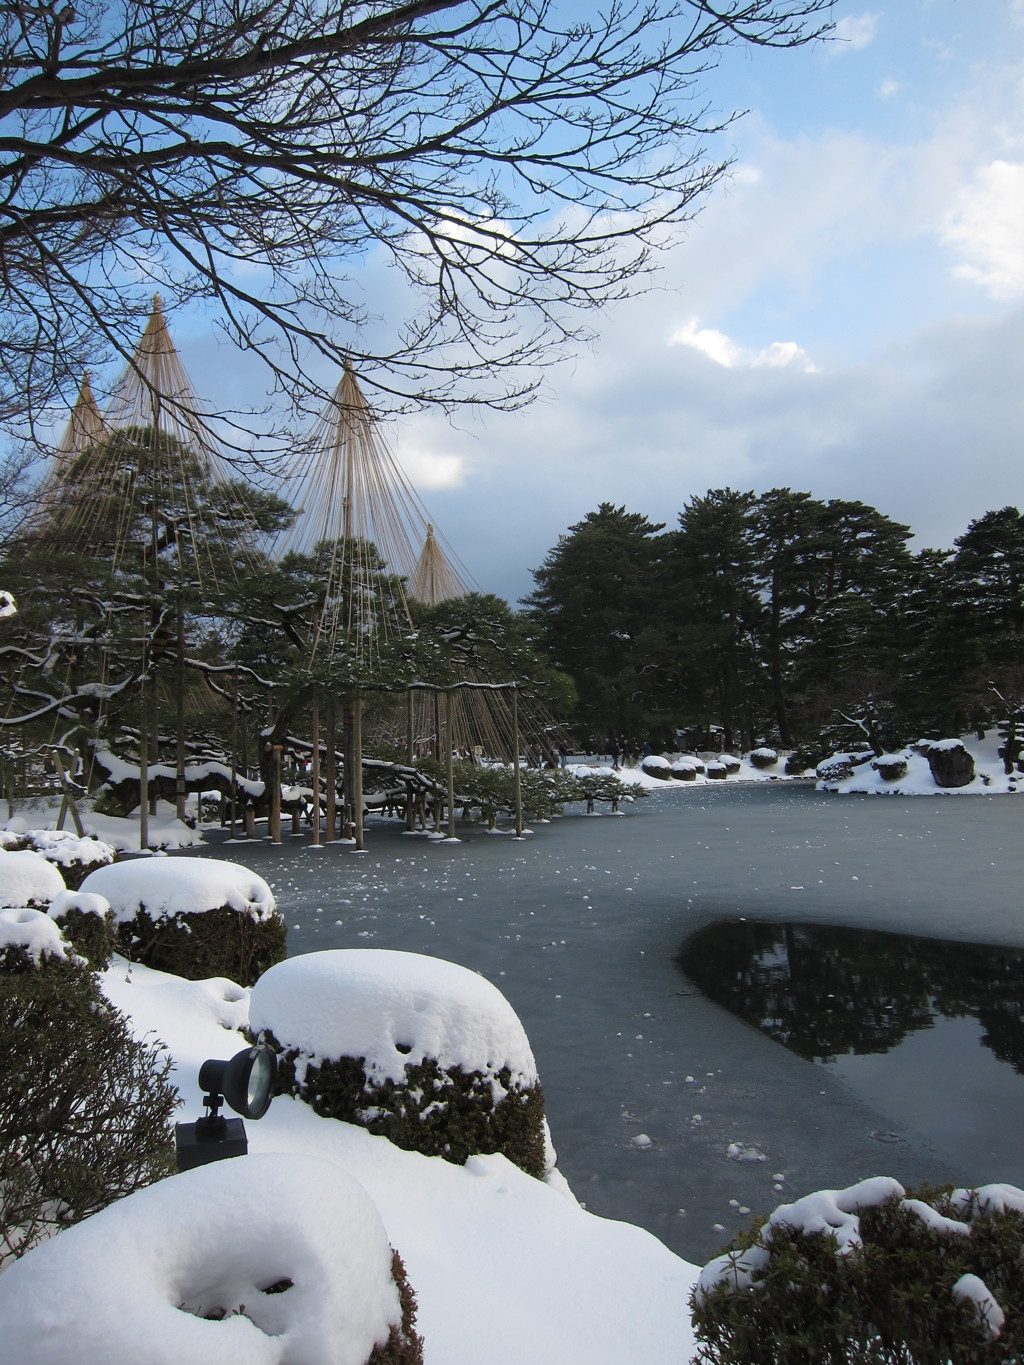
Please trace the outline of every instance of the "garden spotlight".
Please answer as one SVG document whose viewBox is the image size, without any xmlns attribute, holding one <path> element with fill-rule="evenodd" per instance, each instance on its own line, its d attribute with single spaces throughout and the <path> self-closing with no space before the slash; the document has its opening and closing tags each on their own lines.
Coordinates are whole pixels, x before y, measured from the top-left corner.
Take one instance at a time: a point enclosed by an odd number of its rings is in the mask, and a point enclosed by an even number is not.
<svg viewBox="0 0 1024 1365">
<path fill-rule="evenodd" d="M 180 1171 L 247 1153 L 247 1140 L 242 1119 L 226 1119 L 219 1111 L 224 1103 L 244 1118 L 260 1119 L 270 1106 L 277 1068 L 276 1055 L 271 1049 L 259 1044 L 243 1050 L 228 1060 L 211 1059 L 204 1062 L 199 1070 L 199 1083 L 205 1092 L 204 1100 L 208 1113 L 193 1123 L 178 1123 L 175 1128 L 176 1165 Z"/>
</svg>

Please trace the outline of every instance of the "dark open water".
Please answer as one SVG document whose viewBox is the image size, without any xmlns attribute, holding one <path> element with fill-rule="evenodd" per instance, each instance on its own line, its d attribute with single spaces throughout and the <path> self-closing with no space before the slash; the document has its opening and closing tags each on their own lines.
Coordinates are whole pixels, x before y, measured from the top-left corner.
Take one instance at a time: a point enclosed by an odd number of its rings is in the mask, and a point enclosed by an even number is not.
<svg viewBox="0 0 1024 1365">
<path fill-rule="evenodd" d="M 460 844 L 428 843 L 387 827 L 370 830 L 370 852 L 358 856 L 337 845 L 313 851 L 305 839 L 212 847 L 206 851 L 246 864 L 268 879 L 288 920 L 290 954 L 332 947 L 382 947 L 430 953 L 479 970 L 503 990 L 523 1020 L 537 1057 L 560 1166 L 578 1197 L 599 1214 L 641 1224 L 693 1262 L 706 1260 L 748 1217 L 815 1188 L 844 1185 L 873 1174 L 892 1174 L 903 1181 L 1024 1182 L 1024 1163 L 1005 1134 L 1022 1131 L 1024 1080 L 982 1043 L 974 1014 L 907 1030 L 902 1077 L 892 1080 L 886 1055 L 839 1052 L 826 1064 L 798 1055 L 708 997 L 676 962 L 690 936 L 717 921 L 744 918 L 783 926 L 838 926 L 1024 950 L 1023 803 L 1013 797 L 917 798 L 828 796 L 796 783 L 673 788 L 636 804 L 623 817 L 571 815 L 543 826 L 526 843 L 469 829 Z M 1013 1033 L 1016 982 L 1004 980 L 1001 1022 Z M 857 949 L 870 971 L 873 948 Z M 971 961 L 984 973 L 985 949 Z"/>
</svg>

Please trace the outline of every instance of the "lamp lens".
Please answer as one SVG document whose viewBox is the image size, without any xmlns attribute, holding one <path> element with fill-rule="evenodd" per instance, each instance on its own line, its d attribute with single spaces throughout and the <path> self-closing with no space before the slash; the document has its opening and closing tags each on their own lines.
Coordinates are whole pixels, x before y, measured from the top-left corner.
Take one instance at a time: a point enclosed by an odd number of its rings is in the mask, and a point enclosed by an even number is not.
<svg viewBox="0 0 1024 1365">
<path fill-rule="evenodd" d="M 261 1108 L 267 1098 L 274 1080 L 275 1069 L 273 1056 L 270 1052 L 261 1050 L 254 1060 L 249 1076 L 247 1088 L 247 1100 L 250 1111 Z"/>
</svg>

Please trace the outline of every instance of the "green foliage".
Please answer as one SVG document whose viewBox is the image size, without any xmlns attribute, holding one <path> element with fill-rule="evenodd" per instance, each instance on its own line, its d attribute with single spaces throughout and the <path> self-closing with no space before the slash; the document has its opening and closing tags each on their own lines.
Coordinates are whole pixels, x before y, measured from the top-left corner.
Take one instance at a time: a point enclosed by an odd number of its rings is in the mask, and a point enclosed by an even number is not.
<svg viewBox="0 0 1024 1365">
<path fill-rule="evenodd" d="M 169 1079 L 172 1062 L 159 1046 L 135 1040 L 127 1020 L 102 997 L 95 977 L 78 967 L 45 958 L 39 970 L 0 970 L 0 1261 L 19 1256 L 43 1239 L 139 1188 L 173 1172 L 173 1153 L 170 1120 L 179 1098 Z"/>
<path fill-rule="evenodd" d="M 118 924 L 118 948 L 130 960 L 192 980 L 223 977 L 245 986 L 252 986 L 263 972 L 286 956 L 286 930 L 283 918 L 277 911 L 264 919 L 225 906 L 199 913 L 179 913 L 154 919 L 143 908 L 131 919 Z"/>
<path fill-rule="evenodd" d="M 113 912 L 108 909 L 103 916 L 71 905 L 63 914 L 52 916 L 63 936 L 72 946 L 76 953 L 86 960 L 94 971 L 103 971 L 108 967 L 116 946 L 116 936 Z"/>
<path fill-rule="evenodd" d="M 405 1149 L 443 1158 L 459 1165 L 473 1154 L 499 1152 L 529 1174 L 541 1179 L 546 1172 L 543 1094 L 539 1083 L 528 1088 L 513 1083 L 508 1067 L 500 1069 L 494 1077 L 456 1067 L 443 1069 L 434 1058 L 406 1067 L 401 1082 L 367 1076 L 364 1058 L 345 1057 L 307 1064 L 300 1082 L 296 1073 L 297 1049 L 284 1049 L 270 1033 L 265 1037 L 279 1054 L 278 1092 L 300 1096 L 319 1115 L 359 1125 Z M 503 1092 L 499 1100 L 494 1099 L 498 1088 Z"/>
<path fill-rule="evenodd" d="M 398 1252 L 393 1250 L 392 1257 L 392 1275 L 398 1289 L 402 1316 L 400 1324 L 392 1326 L 387 1341 L 376 1345 L 368 1358 L 366 1365 L 423 1365 L 423 1340 L 415 1331 L 417 1305 L 414 1293 L 409 1283 L 404 1264 Z"/>
<path fill-rule="evenodd" d="M 952 1204 L 947 1191 L 923 1191 L 920 1197 L 945 1216 L 970 1222 L 970 1234 L 935 1231 L 897 1196 L 859 1213 L 862 1245 L 840 1253 L 834 1232 L 805 1233 L 773 1224 L 769 1236 L 754 1229 L 743 1239 L 742 1250 L 752 1245 L 768 1251 L 767 1264 L 739 1289 L 727 1277 L 692 1304 L 700 1365 L 951 1365 L 991 1365 L 1020 1361 L 1024 1352 L 1024 1286 L 1019 1273 L 1024 1242 L 1024 1217 L 1016 1211 L 982 1211 L 975 1201 L 966 1215 Z M 953 1286 L 965 1274 L 978 1275 L 1007 1315 L 1001 1336 L 991 1340 L 973 1303 L 952 1293 Z"/>
</svg>

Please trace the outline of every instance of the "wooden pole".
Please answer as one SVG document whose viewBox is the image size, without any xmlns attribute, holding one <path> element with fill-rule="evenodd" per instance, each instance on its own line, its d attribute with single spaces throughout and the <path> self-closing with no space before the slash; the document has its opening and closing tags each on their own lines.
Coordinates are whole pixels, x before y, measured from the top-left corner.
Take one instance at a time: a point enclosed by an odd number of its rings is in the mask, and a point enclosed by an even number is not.
<svg viewBox="0 0 1024 1365">
<path fill-rule="evenodd" d="M 178 819 L 184 821 L 186 813 L 185 750 L 185 661 L 184 618 L 183 605 L 179 599 L 177 610 L 177 678 L 176 717 L 176 813 Z"/>
<path fill-rule="evenodd" d="M 524 831 L 522 807 L 522 799 L 520 761 L 520 744 L 518 710 L 518 699 L 517 688 L 513 684 L 512 692 L 513 752 L 515 819 L 515 838 L 522 838 Z"/>
<path fill-rule="evenodd" d="M 282 753 L 283 746 L 279 744 L 271 744 L 271 769 L 272 789 L 270 795 L 269 835 L 271 843 L 278 844 L 282 843 L 281 828 L 281 787 Z"/>
<path fill-rule="evenodd" d="M 353 794 L 355 851 L 365 851 L 363 808 L 362 757 L 362 712 L 363 704 L 361 700 L 356 700 L 354 707 L 353 750 L 354 769 L 353 774 Z"/>
<path fill-rule="evenodd" d="M 236 837 L 238 772 L 237 757 L 238 713 L 239 702 L 238 693 L 238 668 L 236 663 L 233 676 L 233 696 L 232 719 L 231 748 L 231 783 L 230 806 L 230 834 L 233 841 Z"/>
<path fill-rule="evenodd" d="M 326 775 L 325 814 L 326 838 L 329 843 L 337 840 L 337 800 L 336 780 L 337 774 L 336 751 L 336 703 L 333 695 L 329 700 L 327 714 L 326 753 L 327 770 Z"/>
<path fill-rule="evenodd" d="M 318 696 L 314 695 L 312 705 L 311 728 L 312 751 L 310 777 L 313 796 L 313 820 L 312 841 L 313 847 L 319 847 L 321 842 L 320 781 L 320 709 Z"/>
<path fill-rule="evenodd" d="M 62 808 L 62 817 L 65 808 L 69 809 L 79 838 L 83 838 L 86 833 L 72 792 L 69 785 L 59 752 L 54 750 L 52 757 L 63 793 Z M 62 828 L 62 824 L 58 823 L 58 829 Z"/>
<path fill-rule="evenodd" d="M 410 690 L 406 693 L 407 707 L 407 734 L 406 757 L 408 763 L 412 764 L 415 757 L 414 745 L 415 733 L 414 693 Z"/>
<path fill-rule="evenodd" d="M 454 762 L 452 732 L 452 694 L 449 690 L 445 695 L 445 733 L 447 757 L 447 805 L 448 815 L 447 822 L 448 838 L 455 838 L 454 776 L 453 769 Z"/>
<path fill-rule="evenodd" d="M 349 840 L 354 838 L 354 823 L 355 715 L 353 702 L 346 699 L 343 703 L 342 736 L 343 764 L 343 786 L 342 839 Z"/>
</svg>

